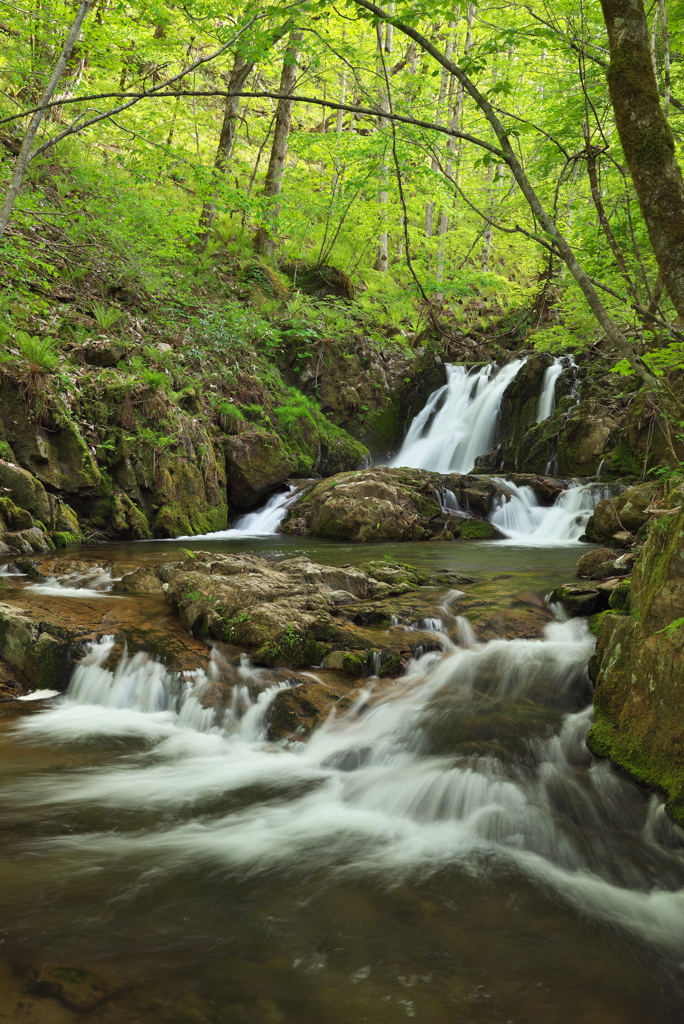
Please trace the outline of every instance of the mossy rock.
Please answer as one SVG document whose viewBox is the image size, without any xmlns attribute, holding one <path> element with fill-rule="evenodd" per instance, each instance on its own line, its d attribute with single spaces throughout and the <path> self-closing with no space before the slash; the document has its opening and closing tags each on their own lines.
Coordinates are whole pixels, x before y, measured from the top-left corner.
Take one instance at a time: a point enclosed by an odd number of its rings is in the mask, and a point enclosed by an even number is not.
<svg viewBox="0 0 684 1024">
<path fill-rule="evenodd" d="M 484 539 L 488 540 L 501 538 L 500 532 L 490 523 L 484 520 L 472 519 L 466 519 L 460 521 L 459 533 L 460 537 L 467 540 Z"/>
<path fill-rule="evenodd" d="M 83 538 L 81 534 L 77 534 L 64 531 L 52 531 L 50 536 L 56 548 L 62 548 L 70 545 L 79 544 Z"/>
<path fill-rule="evenodd" d="M 32 515 L 24 509 L 17 507 L 11 499 L 7 497 L 0 497 L 0 521 L 3 525 L 0 528 L 2 532 L 9 531 L 13 532 L 27 530 L 31 529 L 34 525 L 34 521 Z"/>
</svg>

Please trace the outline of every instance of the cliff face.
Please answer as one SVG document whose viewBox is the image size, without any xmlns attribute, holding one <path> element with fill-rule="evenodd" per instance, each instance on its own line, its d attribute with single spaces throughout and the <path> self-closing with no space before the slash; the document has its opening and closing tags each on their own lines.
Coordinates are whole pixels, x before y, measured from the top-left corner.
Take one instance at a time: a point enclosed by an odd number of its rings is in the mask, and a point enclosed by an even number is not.
<svg viewBox="0 0 684 1024">
<path fill-rule="evenodd" d="M 622 614 L 608 613 L 602 618 L 596 655 L 591 665 L 596 686 L 594 702 L 596 719 L 586 741 L 595 754 L 607 757 L 638 779 L 665 792 L 668 798 L 668 810 L 680 824 L 684 824 L 684 487 L 670 490 L 663 504 L 670 510 L 651 523 L 642 554 L 635 565 L 628 608 Z"/>
</svg>

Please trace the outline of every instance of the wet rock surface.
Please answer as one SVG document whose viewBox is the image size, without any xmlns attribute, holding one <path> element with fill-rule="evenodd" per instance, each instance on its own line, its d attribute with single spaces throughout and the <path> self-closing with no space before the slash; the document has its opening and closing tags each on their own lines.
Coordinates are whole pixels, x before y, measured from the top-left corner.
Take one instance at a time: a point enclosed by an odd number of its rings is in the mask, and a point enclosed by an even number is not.
<svg viewBox="0 0 684 1024">
<path fill-rule="evenodd" d="M 377 674 L 398 675 L 415 651 L 430 644 L 439 649 L 433 638 L 391 627 L 391 614 L 378 615 L 375 624 L 386 628 L 359 625 L 359 604 L 398 597 L 425 585 L 429 576 L 401 562 L 367 562 L 362 568 L 320 565 L 303 556 L 274 563 L 251 554 L 219 555 L 198 551 L 183 561 L 142 568 L 125 575 L 116 586 L 122 593 L 163 593 L 171 604 L 177 607 L 183 624 L 195 636 L 221 641 L 246 650 L 256 665 L 298 667 L 322 664 L 335 651 L 339 656 L 334 666 L 352 675 Z"/>
</svg>

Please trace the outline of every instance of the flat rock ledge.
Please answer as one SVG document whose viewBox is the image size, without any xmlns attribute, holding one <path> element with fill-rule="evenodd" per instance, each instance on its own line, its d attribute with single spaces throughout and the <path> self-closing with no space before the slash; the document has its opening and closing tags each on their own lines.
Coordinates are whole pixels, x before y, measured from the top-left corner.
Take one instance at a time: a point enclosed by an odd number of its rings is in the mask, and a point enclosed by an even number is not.
<svg viewBox="0 0 684 1024">
<path fill-rule="evenodd" d="M 256 665 L 292 668 L 319 666 L 354 676 L 375 675 L 389 677 L 400 676 L 411 658 L 422 651 L 442 649 L 439 639 L 433 632 L 398 625 L 395 601 L 422 588 L 454 586 L 473 580 L 457 572 L 439 572 L 432 577 L 403 562 L 368 562 L 359 567 L 320 565 L 303 556 L 274 562 L 249 554 L 223 555 L 200 551 L 182 561 L 144 567 L 123 576 L 116 589 L 130 593 L 164 593 L 171 604 L 177 607 L 182 623 L 195 637 L 225 642 L 244 651 Z M 424 615 L 417 600 L 415 608 L 416 619 Z"/>
</svg>

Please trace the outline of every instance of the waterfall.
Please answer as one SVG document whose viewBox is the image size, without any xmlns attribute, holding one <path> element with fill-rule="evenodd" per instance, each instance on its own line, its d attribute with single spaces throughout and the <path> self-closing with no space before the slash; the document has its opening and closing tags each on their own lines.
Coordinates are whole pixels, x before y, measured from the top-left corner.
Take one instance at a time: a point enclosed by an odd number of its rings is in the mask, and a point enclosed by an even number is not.
<svg viewBox="0 0 684 1024">
<path fill-rule="evenodd" d="M 519 486 L 505 479 L 494 479 L 502 494 L 497 498 L 490 520 L 509 540 L 519 544 L 538 546 L 577 542 L 584 532 L 587 522 L 599 500 L 609 497 L 615 492 L 610 486 L 593 483 L 583 485 L 575 484 L 561 493 L 552 507 L 540 506 L 532 487 Z"/>
<path fill-rule="evenodd" d="M 276 534 L 279 526 L 287 516 L 288 511 L 297 500 L 301 492 L 299 488 L 291 485 L 285 493 L 281 492 L 272 495 L 263 507 L 257 510 L 238 517 L 235 521 L 233 528 L 227 530 L 192 536 L 183 536 L 175 539 L 182 540 L 215 540 L 238 539 L 250 537 L 269 536 Z"/>
<path fill-rule="evenodd" d="M 502 398 L 505 390 L 524 364 L 525 360 L 516 360 L 496 371 L 493 365 L 470 372 L 463 366 L 446 365 L 447 383 L 431 394 L 424 408 L 413 420 L 400 450 L 391 463 L 392 466 L 425 469 L 443 473 L 457 472 L 466 473 L 474 468 L 476 459 L 491 448 L 495 440 L 496 423 Z"/>
<path fill-rule="evenodd" d="M 555 357 L 553 363 L 545 370 L 537 409 L 536 422 L 539 423 L 543 421 L 553 414 L 555 407 L 555 385 L 558 378 L 563 370 L 563 363 L 564 361 L 562 357 Z"/>
</svg>

